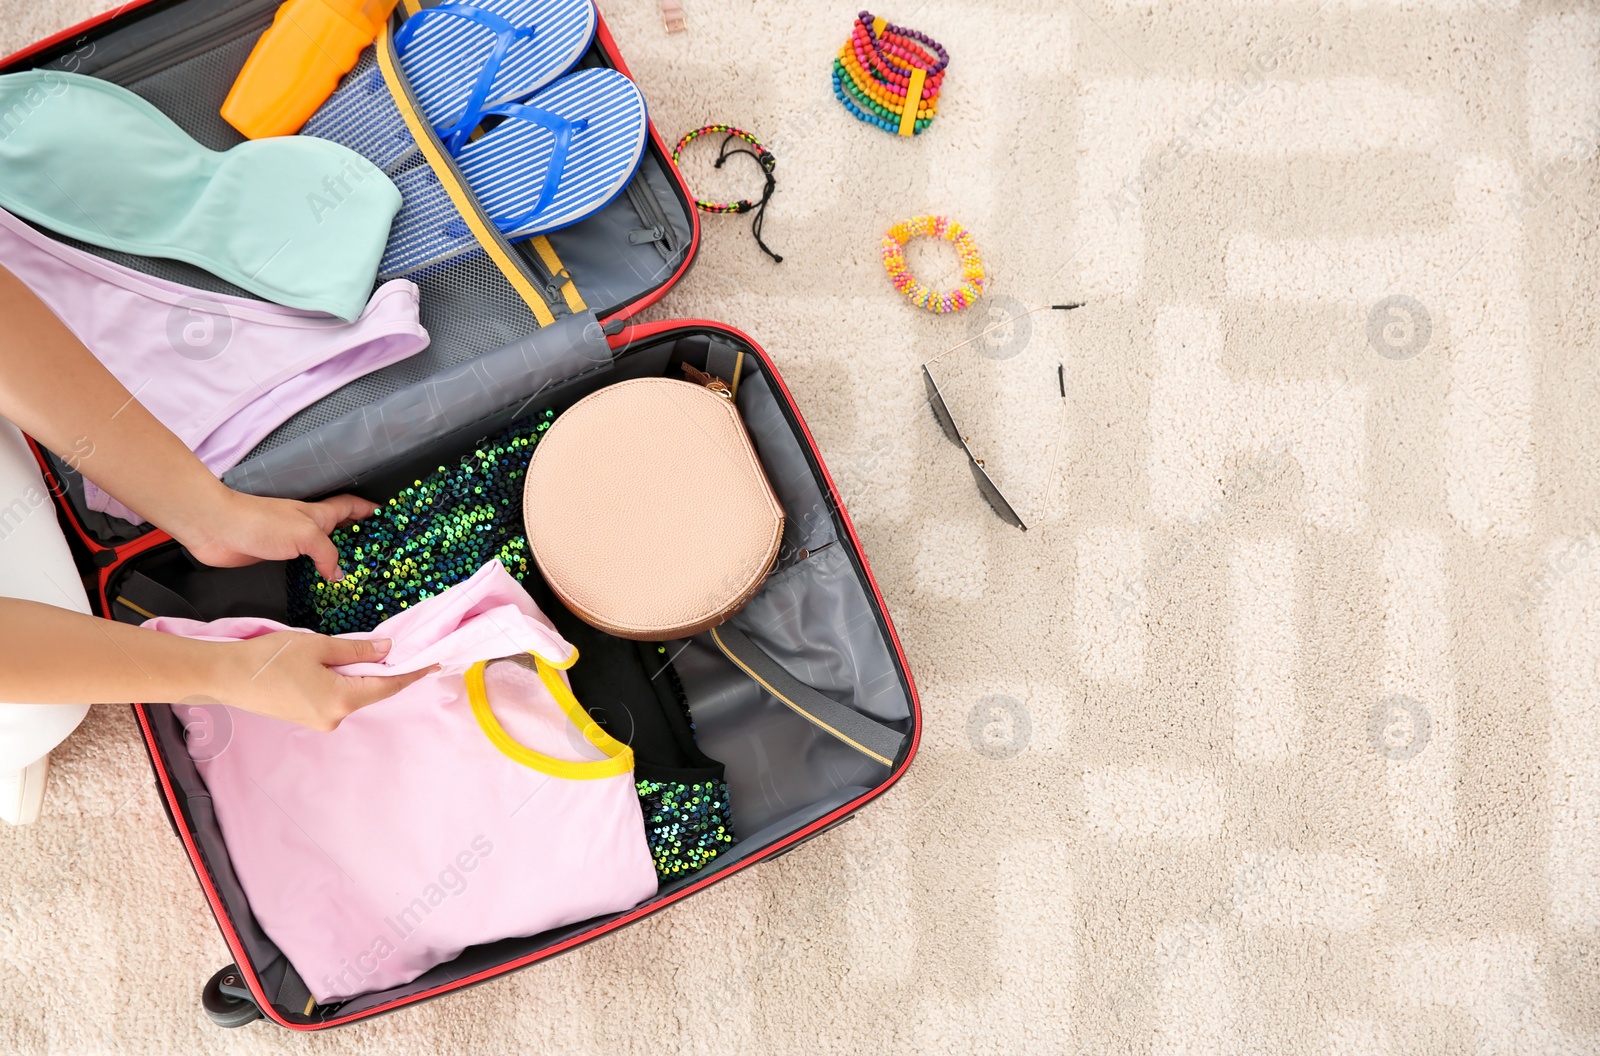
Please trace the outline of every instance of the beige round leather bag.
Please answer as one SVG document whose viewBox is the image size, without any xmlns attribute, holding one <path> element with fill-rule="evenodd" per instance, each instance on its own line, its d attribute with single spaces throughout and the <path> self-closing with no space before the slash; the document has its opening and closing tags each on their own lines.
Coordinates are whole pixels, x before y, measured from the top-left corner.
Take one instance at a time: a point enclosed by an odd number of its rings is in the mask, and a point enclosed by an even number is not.
<svg viewBox="0 0 1600 1056">
<path fill-rule="evenodd" d="M 579 618 L 615 636 L 652 642 L 685 637 L 713 628 L 739 609 L 757 592 L 776 560 L 784 528 L 784 512 L 767 479 L 725 382 L 685 367 L 694 381 L 650 377 L 620 382 L 588 395 L 558 417 L 535 448 L 525 479 L 524 516 L 531 553 L 551 589 Z"/>
</svg>

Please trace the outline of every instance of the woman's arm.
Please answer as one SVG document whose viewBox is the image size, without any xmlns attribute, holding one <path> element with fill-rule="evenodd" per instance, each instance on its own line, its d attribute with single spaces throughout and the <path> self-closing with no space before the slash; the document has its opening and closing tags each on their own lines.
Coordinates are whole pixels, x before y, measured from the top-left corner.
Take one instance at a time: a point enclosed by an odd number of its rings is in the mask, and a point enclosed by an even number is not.
<svg viewBox="0 0 1600 1056">
<path fill-rule="evenodd" d="M 355 677 L 335 673 L 328 666 L 382 660 L 390 643 L 329 637 L 306 632 L 283 631 L 242 642 L 205 642 L 131 626 L 40 603 L 0 597 L 0 700 L 33 703 L 74 703 L 215 701 L 322 730 L 332 730 L 348 713 L 399 691 L 434 669 L 393 676 Z"/>
<path fill-rule="evenodd" d="M 6 323 L 0 330 L 0 414 L 78 467 L 104 489 L 188 548 L 197 560 L 220 567 L 309 555 L 324 576 L 338 579 L 337 550 L 327 535 L 336 527 L 371 514 L 374 504 L 347 494 L 314 503 L 242 495 L 226 487 L 108 371 L 20 281 L 0 267 L 0 304 Z M 424 674 L 361 678 L 338 675 L 328 666 L 381 659 L 389 647 L 307 633 L 283 632 L 240 643 L 204 643 L 28 601 L 0 598 L 0 700 L 23 703 L 170 702 L 201 696 L 320 729 L 332 729 L 350 711 L 395 693 Z"/>
<path fill-rule="evenodd" d="M 227 488 L 100 363 L 32 292 L 5 269 L 0 267 L 0 305 L 5 309 L 5 326 L 0 329 L 0 414 L 73 465 L 121 502 L 186 546 L 198 561 L 221 567 L 310 555 L 323 576 L 338 579 L 337 551 L 327 535 L 335 528 L 371 514 L 374 504 L 347 494 L 312 503 L 244 495 Z"/>
</svg>

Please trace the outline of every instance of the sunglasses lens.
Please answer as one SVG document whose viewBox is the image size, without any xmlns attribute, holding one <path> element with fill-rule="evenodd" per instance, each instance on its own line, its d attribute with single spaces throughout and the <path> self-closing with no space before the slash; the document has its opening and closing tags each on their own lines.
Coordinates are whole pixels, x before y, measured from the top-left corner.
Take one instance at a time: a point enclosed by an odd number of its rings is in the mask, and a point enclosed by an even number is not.
<svg viewBox="0 0 1600 1056">
<path fill-rule="evenodd" d="M 1011 505 L 1005 498 L 983 468 L 969 458 L 969 466 L 979 490 L 992 509 L 1006 522 L 1024 531 L 1028 528 Z"/>
<path fill-rule="evenodd" d="M 923 371 L 925 390 L 930 407 L 943 432 L 951 442 L 960 444 L 961 440 L 959 432 L 940 392 L 929 371 L 924 366 Z"/>
</svg>

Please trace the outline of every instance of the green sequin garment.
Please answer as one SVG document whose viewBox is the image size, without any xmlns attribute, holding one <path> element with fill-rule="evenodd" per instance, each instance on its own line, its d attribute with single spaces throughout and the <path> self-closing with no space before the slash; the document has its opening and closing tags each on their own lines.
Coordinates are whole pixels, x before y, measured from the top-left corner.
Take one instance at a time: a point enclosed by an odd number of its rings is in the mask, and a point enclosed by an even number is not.
<svg viewBox="0 0 1600 1056">
<path fill-rule="evenodd" d="M 498 559 L 519 582 L 528 575 L 532 560 L 522 525 L 522 485 L 533 449 L 556 415 L 549 409 L 483 443 L 452 467 L 444 466 L 402 490 L 366 520 L 331 533 L 347 575 L 337 583 L 324 580 L 307 558 L 290 563 L 288 576 L 289 622 L 328 634 L 369 631 L 389 617 L 464 580 L 491 559 Z"/>
<path fill-rule="evenodd" d="M 674 768 L 653 771 L 647 762 L 636 766 L 636 788 L 644 812 L 646 836 L 659 877 L 663 883 L 696 872 L 735 844 L 728 790 L 721 765 L 703 754 L 693 742 L 695 728 L 680 677 L 670 663 L 665 646 L 655 646 L 676 711 L 669 719 L 687 740 L 699 765 L 684 769 Z"/>
<path fill-rule="evenodd" d="M 535 575 L 522 521 L 522 490 L 532 450 L 556 416 L 549 409 L 483 442 L 459 461 L 413 481 L 365 521 L 331 533 L 347 575 L 337 583 L 325 581 L 306 558 L 288 564 L 289 622 L 328 634 L 369 631 L 389 617 L 468 578 L 490 559 L 498 559 L 520 583 Z M 646 839 L 661 882 L 679 879 L 703 867 L 734 843 L 727 787 L 718 764 L 683 772 L 676 767 L 656 772 L 636 755 L 635 780 L 645 822 Z M 689 723 L 681 688 L 669 666 L 669 680 Z"/>
<path fill-rule="evenodd" d="M 659 878 L 663 883 L 697 872 L 733 844 L 727 787 L 724 781 L 717 779 L 688 783 L 680 781 L 638 779 L 635 785 L 645 817 L 646 837 Z"/>
</svg>

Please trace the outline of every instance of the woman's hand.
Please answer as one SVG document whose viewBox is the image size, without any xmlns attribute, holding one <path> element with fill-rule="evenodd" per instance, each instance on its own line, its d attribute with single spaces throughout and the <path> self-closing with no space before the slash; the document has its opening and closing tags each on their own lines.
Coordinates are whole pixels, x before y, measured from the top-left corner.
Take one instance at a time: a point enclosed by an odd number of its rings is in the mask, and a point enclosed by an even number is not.
<svg viewBox="0 0 1600 1056">
<path fill-rule="evenodd" d="M 0 597 L 0 700 L 44 704 L 213 700 L 322 731 L 333 730 L 349 713 L 399 692 L 437 668 L 397 675 L 347 676 L 329 668 L 348 664 L 381 661 L 389 651 L 389 642 L 328 637 L 304 631 L 283 631 L 244 641 L 217 642 L 194 639 L 104 619 L 42 603 Z"/>
<path fill-rule="evenodd" d="M 342 578 L 337 551 L 328 534 L 370 515 L 377 507 L 373 502 L 350 495 L 340 495 L 312 503 L 247 495 L 220 485 L 186 517 L 161 525 L 200 562 L 215 567 L 234 567 L 265 560 L 290 560 L 305 554 L 311 558 L 320 574 L 331 581 Z"/>
<path fill-rule="evenodd" d="M 306 632 L 282 631 L 243 641 L 212 644 L 222 658 L 208 694 L 222 703 L 326 732 L 335 729 L 344 718 L 360 708 L 389 697 L 437 669 L 433 667 L 420 671 L 390 676 L 347 676 L 329 668 L 354 663 L 381 661 L 390 649 L 390 642 L 329 637 Z"/>
</svg>

